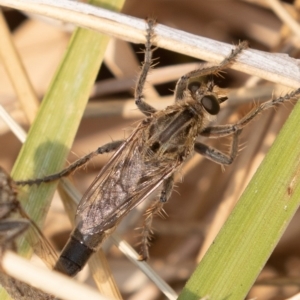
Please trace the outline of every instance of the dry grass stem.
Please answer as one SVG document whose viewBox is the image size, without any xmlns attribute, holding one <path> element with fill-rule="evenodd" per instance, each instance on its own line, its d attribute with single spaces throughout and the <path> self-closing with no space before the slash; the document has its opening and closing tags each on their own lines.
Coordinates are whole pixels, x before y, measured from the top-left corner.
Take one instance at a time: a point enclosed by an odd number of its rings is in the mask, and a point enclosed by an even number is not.
<svg viewBox="0 0 300 300">
<path fill-rule="evenodd" d="M 146 38 L 144 36 L 145 24 L 144 20 L 139 19 L 92 6 L 87 4 L 63 0 L 59 2 L 52 0 L 0 0 L 0 4 L 6 6 L 26 11 L 43 15 L 72 23 L 76 25 L 95 30 L 111 36 L 135 43 L 144 43 Z M 285 85 L 290 87 L 297 88 L 300 81 L 300 75 L 298 63 L 295 59 L 282 54 L 274 54 L 250 49 L 244 51 L 232 68 L 271 81 Z M 197 58 L 217 63 L 221 61 L 231 50 L 233 46 L 230 45 L 194 35 L 162 25 L 157 24 L 155 32 L 156 33 L 155 44 L 159 47 L 174 51 Z"/>
<path fill-rule="evenodd" d="M 300 26 L 298 22 L 293 18 L 285 8 L 281 1 L 275 0 L 267 0 L 267 2 L 276 15 L 282 20 L 282 22 L 288 26 L 299 39 L 300 37 Z"/>
<path fill-rule="evenodd" d="M 38 107 L 38 100 L 35 92 L 22 63 L 12 40 L 10 32 L 3 15 L 2 11 L 0 11 L 0 33 L 2 44 L 0 48 L 0 54 L 2 61 L 4 64 L 7 72 L 14 87 L 25 114 L 30 123 L 32 123 L 36 115 Z"/>
<path fill-rule="evenodd" d="M 85 285 L 79 283 L 67 277 L 56 272 L 47 270 L 47 269 L 36 266 L 33 264 L 13 253 L 14 252 L 6 251 L 3 257 L 2 264 L 3 269 L 6 273 L 11 276 L 30 285 L 34 282 L 34 286 L 40 289 L 45 292 L 50 293 L 54 291 L 56 296 L 62 299 L 69 300 L 80 300 L 84 299 L 95 300 L 101 300 L 110 299 L 101 295 L 95 290 Z"/>
</svg>

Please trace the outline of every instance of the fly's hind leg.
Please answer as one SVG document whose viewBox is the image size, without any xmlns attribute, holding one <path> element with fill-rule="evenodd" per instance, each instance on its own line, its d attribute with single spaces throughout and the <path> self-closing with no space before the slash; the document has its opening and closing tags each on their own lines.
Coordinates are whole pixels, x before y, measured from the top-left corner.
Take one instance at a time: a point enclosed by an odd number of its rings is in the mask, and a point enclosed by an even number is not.
<svg viewBox="0 0 300 300">
<path fill-rule="evenodd" d="M 160 195 L 155 201 L 147 210 L 145 214 L 146 218 L 143 224 L 142 234 L 141 249 L 139 260 L 147 260 L 149 256 L 149 241 L 151 240 L 151 236 L 153 232 L 151 228 L 152 223 L 154 215 L 159 214 L 159 215 L 163 215 L 164 211 L 163 209 L 163 205 L 167 202 L 171 195 L 173 189 L 174 183 L 174 177 L 173 175 L 163 181 L 162 188 Z"/>
<path fill-rule="evenodd" d="M 143 91 L 147 76 L 152 64 L 152 57 L 153 49 L 151 49 L 152 45 L 152 39 L 154 35 L 154 30 L 155 22 L 152 18 L 147 21 L 148 26 L 147 31 L 145 49 L 144 62 L 136 85 L 135 92 L 135 102 L 138 108 L 141 112 L 147 116 L 150 116 L 151 114 L 156 112 L 156 109 L 144 101 Z"/>
<path fill-rule="evenodd" d="M 176 85 L 175 92 L 175 101 L 179 101 L 183 99 L 184 97 L 184 93 L 187 89 L 190 82 L 193 81 L 200 82 L 200 78 L 201 78 L 208 75 L 215 75 L 232 65 L 237 57 L 242 51 L 248 47 L 248 43 L 244 41 L 235 47 L 227 57 L 217 65 L 215 66 L 210 65 L 206 67 L 197 69 L 190 72 L 182 76 L 178 81 Z"/>
<path fill-rule="evenodd" d="M 69 165 L 66 169 L 62 170 L 61 172 L 46 176 L 42 178 L 33 179 L 18 181 L 14 181 L 18 185 L 30 185 L 44 183 L 54 181 L 60 179 L 60 178 L 68 176 L 77 169 L 81 167 L 87 163 L 94 157 L 101 154 L 108 153 L 115 151 L 124 141 L 122 140 L 118 140 L 120 141 L 115 141 L 104 145 L 100 147 L 94 151 L 81 158 L 77 160 L 73 163 Z"/>
<path fill-rule="evenodd" d="M 223 165 L 230 165 L 234 160 L 237 155 L 238 151 L 238 138 L 242 130 L 243 129 L 239 129 L 233 134 L 231 146 L 229 155 L 225 154 L 214 148 L 208 146 L 202 143 L 196 142 L 194 146 L 194 150 L 208 159 L 216 163 Z"/>
</svg>

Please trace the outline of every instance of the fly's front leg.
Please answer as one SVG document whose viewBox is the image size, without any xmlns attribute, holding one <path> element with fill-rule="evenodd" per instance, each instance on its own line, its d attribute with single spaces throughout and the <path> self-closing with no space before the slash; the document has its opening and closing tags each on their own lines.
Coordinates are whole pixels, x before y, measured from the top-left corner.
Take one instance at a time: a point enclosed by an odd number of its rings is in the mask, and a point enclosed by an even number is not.
<svg viewBox="0 0 300 300">
<path fill-rule="evenodd" d="M 153 50 L 151 49 L 152 43 L 152 39 L 154 35 L 154 30 L 155 22 L 152 18 L 147 21 L 148 26 L 147 31 L 145 49 L 144 62 L 136 85 L 135 92 L 135 102 L 138 108 L 141 112 L 147 116 L 149 116 L 157 111 L 156 110 L 155 108 L 145 102 L 144 101 L 143 91 L 147 76 L 152 64 L 152 54 Z"/>
<path fill-rule="evenodd" d="M 233 134 L 231 146 L 229 155 L 227 155 L 214 148 L 208 146 L 202 143 L 196 142 L 194 146 L 194 150 L 208 159 L 216 163 L 223 165 L 230 165 L 234 160 L 237 155 L 238 151 L 238 137 L 240 134 L 242 130 L 238 130 Z"/>
<path fill-rule="evenodd" d="M 162 215 L 163 211 L 163 205 L 167 202 L 171 195 L 173 189 L 174 183 L 174 177 L 173 175 L 163 181 L 162 188 L 159 198 L 157 198 L 153 204 L 147 210 L 145 214 L 146 216 L 143 226 L 142 235 L 141 248 L 141 252 L 139 260 L 147 260 L 149 256 L 149 250 L 148 252 L 149 242 L 151 238 L 152 231 L 151 227 L 154 215 L 158 214 Z"/>
<path fill-rule="evenodd" d="M 184 97 L 184 93 L 187 89 L 188 85 L 191 81 L 200 81 L 200 78 L 207 75 L 215 75 L 219 73 L 221 71 L 229 67 L 233 64 L 236 58 L 242 51 L 248 47 L 248 43 L 244 41 L 235 47 L 227 57 L 219 64 L 215 66 L 210 66 L 194 70 L 182 76 L 178 81 L 176 85 L 175 92 L 175 101 L 179 101 L 183 99 Z"/>
<path fill-rule="evenodd" d="M 89 162 L 92 158 L 98 155 L 115 151 L 124 141 L 122 140 L 118 140 L 120 141 L 115 141 L 104 145 L 100 147 L 96 150 L 70 164 L 67 168 L 58 173 L 53 174 L 42 178 L 25 180 L 20 181 L 16 181 L 14 182 L 18 185 L 30 185 L 43 183 L 54 181 L 60 179 L 60 178 L 68 176 L 77 169 Z"/>
<path fill-rule="evenodd" d="M 210 138 L 217 138 L 227 136 L 232 134 L 243 128 L 247 125 L 257 116 L 264 111 L 270 108 L 275 107 L 285 102 L 287 102 L 300 96 L 300 88 L 290 93 L 285 95 L 285 96 L 270 100 L 261 104 L 255 108 L 247 114 L 240 120 L 234 124 L 223 125 L 208 127 L 204 129 L 201 133 L 202 136 L 206 136 Z"/>
</svg>

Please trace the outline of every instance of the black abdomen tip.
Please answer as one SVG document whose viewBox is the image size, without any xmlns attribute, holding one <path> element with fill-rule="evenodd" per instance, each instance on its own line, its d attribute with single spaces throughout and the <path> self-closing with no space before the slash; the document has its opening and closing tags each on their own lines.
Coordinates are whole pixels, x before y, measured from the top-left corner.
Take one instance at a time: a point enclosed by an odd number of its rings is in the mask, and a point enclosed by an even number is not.
<svg viewBox="0 0 300 300">
<path fill-rule="evenodd" d="M 94 252 L 93 250 L 89 248 L 85 245 L 80 242 L 72 236 L 71 236 L 64 248 L 54 268 L 57 271 L 72 277 L 76 275 L 82 269 L 89 259 Z"/>
</svg>

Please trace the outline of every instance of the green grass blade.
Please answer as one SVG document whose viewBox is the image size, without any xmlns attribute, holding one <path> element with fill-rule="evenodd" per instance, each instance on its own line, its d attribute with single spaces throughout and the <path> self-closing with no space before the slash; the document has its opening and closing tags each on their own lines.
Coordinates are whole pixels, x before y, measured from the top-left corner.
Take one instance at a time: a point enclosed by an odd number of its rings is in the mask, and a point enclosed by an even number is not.
<svg viewBox="0 0 300 300">
<path fill-rule="evenodd" d="M 300 105 L 298 104 L 293 111 L 263 162 L 259 168 L 230 216 L 206 254 L 189 280 L 179 297 L 180 300 L 187 299 L 199 299 L 206 296 L 210 299 L 217 300 L 244 299 L 296 211 L 300 203 L 300 187 L 299 182 L 300 168 L 300 149 L 299 136 Z"/>
<path fill-rule="evenodd" d="M 41 177 L 59 171 L 64 167 L 66 159 L 75 136 L 93 85 L 104 55 L 110 37 L 85 29 L 79 28 L 74 32 L 63 60 L 53 80 L 47 93 L 44 98 L 36 118 L 31 128 L 26 141 L 13 168 L 12 175 L 15 180 Z M 56 187 L 57 183 L 43 184 L 38 187 L 25 187 L 19 190 L 19 198 L 28 213 L 39 225 L 43 224 L 51 200 Z M 122 8 L 124 0 L 107 0 L 99 1 L 94 0 L 89 3 L 111 9 L 118 10 Z M 26 242 L 22 241 L 20 247 L 20 253 L 24 256 L 30 256 L 31 251 Z M 8 299 L 3 297 L 2 290 L 0 292 L 0 299 Z"/>
</svg>

